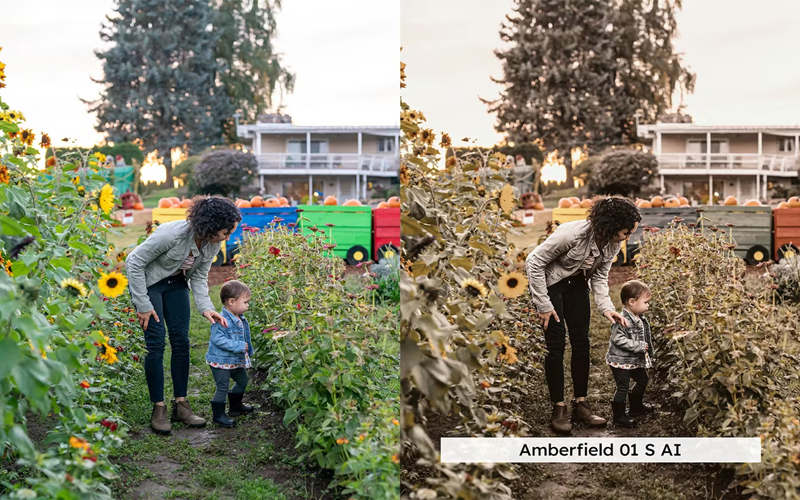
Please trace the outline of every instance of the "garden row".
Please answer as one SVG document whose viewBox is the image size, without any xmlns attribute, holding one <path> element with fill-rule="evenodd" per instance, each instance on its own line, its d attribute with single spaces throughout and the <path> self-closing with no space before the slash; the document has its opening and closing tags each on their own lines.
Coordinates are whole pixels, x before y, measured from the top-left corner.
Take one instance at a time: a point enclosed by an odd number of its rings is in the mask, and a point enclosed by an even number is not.
<svg viewBox="0 0 800 500">
<path fill-rule="evenodd" d="M 368 264 L 359 265 L 360 273 L 345 273 L 343 260 L 329 257 L 327 237 L 321 232 L 303 235 L 277 224 L 262 232 L 253 232 L 245 238 L 237 262 L 239 278 L 253 290 L 249 314 L 255 350 L 254 366 L 267 374 L 264 388 L 285 411 L 284 423 L 295 426 L 297 443 L 307 456 L 321 466 L 335 471 L 334 484 L 340 486 L 344 495 L 354 498 L 385 499 L 399 497 L 399 429 L 397 395 L 400 389 L 397 371 L 399 353 L 396 330 L 399 303 L 397 258 L 383 260 L 368 270 Z"/>
</svg>

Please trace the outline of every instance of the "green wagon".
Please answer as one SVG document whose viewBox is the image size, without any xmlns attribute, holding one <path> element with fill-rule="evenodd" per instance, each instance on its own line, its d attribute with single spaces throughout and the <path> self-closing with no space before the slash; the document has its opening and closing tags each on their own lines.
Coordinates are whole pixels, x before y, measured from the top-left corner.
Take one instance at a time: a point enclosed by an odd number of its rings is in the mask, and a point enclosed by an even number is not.
<svg viewBox="0 0 800 500">
<path fill-rule="evenodd" d="M 314 234 L 314 228 L 326 236 L 326 241 L 336 245 L 333 250 L 333 254 L 346 260 L 348 264 L 352 265 L 370 260 L 372 253 L 372 210 L 369 206 L 309 205 L 298 205 L 298 223 L 304 236 Z"/>
<path fill-rule="evenodd" d="M 772 239 L 771 229 L 772 221 L 772 209 L 768 206 L 706 206 L 697 208 L 698 215 L 702 220 L 703 226 L 707 228 L 715 226 L 721 230 L 728 231 L 731 224 L 732 236 L 736 246 L 734 251 L 737 256 L 746 260 L 748 264 L 756 264 L 770 259 L 771 253 L 769 249 Z"/>
</svg>

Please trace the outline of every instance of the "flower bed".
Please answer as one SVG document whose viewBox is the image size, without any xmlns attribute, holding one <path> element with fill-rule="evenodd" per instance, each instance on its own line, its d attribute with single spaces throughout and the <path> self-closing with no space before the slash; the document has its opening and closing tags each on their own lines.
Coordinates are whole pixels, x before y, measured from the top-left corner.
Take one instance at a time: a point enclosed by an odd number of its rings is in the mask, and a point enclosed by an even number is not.
<svg viewBox="0 0 800 500">
<path fill-rule="evenodd" d="M 342 259 L 328 257 L 323 238 L 303 236 L 275 227 L 258 234 L 252 233 L 244 240 L 238 260 L 239 276 L 252 290 L 250 318 L 255 350 L 254 366 L 267 372 L 266 389 L 285 410 L 284 424 L 296 424 L 296 441 L 320 466 L 335 470 L 335 482 L 348 497 L 377 499 L 398 497 L 399 486 L 398 447 L 399 433 L 397 316 L 397 302 L 383 305 L 370 275 L 344 280 Z"/>
</svg>

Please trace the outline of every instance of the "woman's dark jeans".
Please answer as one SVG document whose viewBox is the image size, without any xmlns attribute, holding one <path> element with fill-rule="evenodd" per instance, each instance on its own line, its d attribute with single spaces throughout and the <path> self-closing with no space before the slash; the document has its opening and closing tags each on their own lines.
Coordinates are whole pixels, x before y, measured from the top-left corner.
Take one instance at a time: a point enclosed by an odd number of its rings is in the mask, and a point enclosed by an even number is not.
<svg viewBox="0 0 800 500">
<path fill-rule="evenodd" d="M 174 397 L 186 397 L 190 362 L 190 344 L 189 340 L 190 310 L 189 288 L 183 275 L 166 278 L 147 288 L 148 294 L 160 321 L 158 323 L 151 315 L 147 329 L 144 333 L 147 351 L 145 359 L 145 373 L 151 401 L 155 403 L 164 400 L 163 354 L 165 343 L 166 330 L 168 331 L 171 349 L 171 372 Z"/>
<path fill-rule="evenodd" d="M 564 401 L 564 374 L 563 363 L 566 333 L 568 328 L 571 347 L 571 373 L 575 398 L 587 396 L 587 391 L 590 359 L 589 355 L 589 340 L 590 306 L 588 284 L 582 272 L 563 279 L 548 288 L 548 295 L 560 320 L 558 323 L 551 316 L 545 335 L 547 354 L 545 360 L 545 374 L 552 403 Z"/>
<path fill-rule="evenodd" d="M 643 396 L 648 382 L 648 377 L 645 368 L 627 369 L 623 369 L 614 367 L 610 367 L 616 384 L 616 390 L 613 399 L 614 402 L 625 403 L 629 393 L 633 396 Z M 634 388 L 629 391 L 629 385 L 632 378 L 635 382 Z"/>
</svg>

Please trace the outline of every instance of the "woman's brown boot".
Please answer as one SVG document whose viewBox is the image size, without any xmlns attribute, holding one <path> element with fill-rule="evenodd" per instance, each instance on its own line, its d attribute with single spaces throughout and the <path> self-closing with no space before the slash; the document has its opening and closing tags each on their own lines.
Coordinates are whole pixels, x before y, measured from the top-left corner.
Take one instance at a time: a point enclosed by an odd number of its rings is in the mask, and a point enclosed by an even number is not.
<svg viewBox="0 0 800 500">
<path fill-rule="evenodd" d="M 551 420 L 551 426 L 555 432 L 563 434 L 570 434 L 572 427 L 570 420 L 569 413 L 566 405 L 558 405 L 554 405 Z"/>
</svg>

